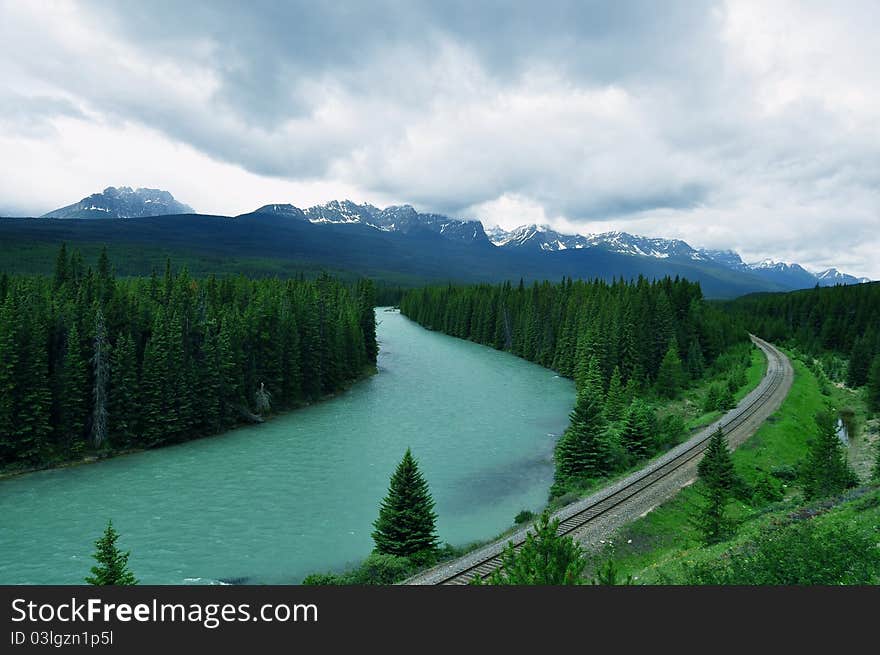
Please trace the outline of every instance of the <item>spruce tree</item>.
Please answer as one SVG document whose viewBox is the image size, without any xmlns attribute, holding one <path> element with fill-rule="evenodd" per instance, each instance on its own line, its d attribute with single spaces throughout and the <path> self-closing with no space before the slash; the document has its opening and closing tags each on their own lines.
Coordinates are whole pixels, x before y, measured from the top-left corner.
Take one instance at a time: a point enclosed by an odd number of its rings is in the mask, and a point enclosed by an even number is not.
<svg viewBox="0 0 880 655">
<path fill-rule="evenodd" d="M 59 249 L 56 259 L 53 277 L 53 288 L 56 292 L 69 280 L 69 266 L 66 245 L 66 243 L 62 243 Z"/>
<path fill-rule="evenodd" d="M 700 479 L 707 487 L 721 489 L 729 493 L 736 491 L 742 483 L 735 470 L 726 437 L 721 427 L 716 430 L 711 436 L 703 456 L 698 465 L 698 474 Z"/>
<path fill-rule="evenodd" d="M 378 518 L 374 523 L 375 530 L 372 534 L 375 544 L 375 551 L 380 553 L 408 557 L 416 555 L 430 555 L 436 550 L 438 541 L 436 534 L 436 515 L 434 511 L 434 502 L 430 494 L 428 484 L 419 470 L 417 462 L 408 448 L 391 479 L 388 493 L 381 504 Z"/>
<path fill-rule="evenodd" d="M 108 416 L 108 431 L 112 445 L 125 447 L 133 445 L 138 431 L 138 405 L 137 401 L 138 391 L 137 358 L 134 341 L 129 334 L 123 334 L 118 338 L 111 355 L 110 386 Z"/>
<path fill-rule="evenodd" d="M 696 488 L 703 501 L 698 507 L 692 522 L 700 533 L 704 544 L 711 545 L 723 541 L 732 534 L 733 524 L 726 513 L 726 507 L 733 493 L 741 489 L 743 483 L 736 473 L 726 439 L 720 426 L 712 435 L 702 458 L 698 465 L 698 476 L 701 484 Z"/>
<path fill-rule="evenodd" d="M 874 358 L 868 373 L 867 386 L 867 402 L 870 409 L 875 412 L 880 413 L 880 352 Z"/>
<path fill-rule="evenodd" d="M 652 407 L 643 400 L 637 398 L 631 403 L 626 412 L 621 433 L 621 441 L 627 452 L 633 460 L 643 459 L 652 453 L 658 440 L 656 416 Z"/>
<path fill-rule="evenodd" d="M 16 372 L 18 365 L 18 314 L 13 305 L 11 297 L 7 297 L 0 307 L 0 461 L 12 461 L 17 455 L 17 442 L 14 436 L 15 428 L 15 402 L 18 391 Z"/>
<path fill-rule="evenodd" d="M 586 559 L 583 549 L 569 536 L 559 536 L 557 532 L 559 525 L 559 519 L 550 519 L 549 513 L 545 511 L 533 529 L 529 531 L 521 548 L 517 551 L 512 544 L 508 544 L 502 554 L 502 566 L 494 571 L 488 579 L 488 583 L 494 585 L 576 585 L 582 582 L 581 575 L 586 565 Z"/>
<path fill-rule="evenodd" d="M 619 367 L 615 366 L 610 380 L 605 405 L 605 414 L 607 419 L 612 422 L 620 420 L 623 416 L 624 410 L 626 406 L 626 393 L 622 381 Z"/>
<path fill-rule="evenodd" d="M 570 424 L 559 441 L 556 448 L 557 476 L 557 489 L 571 481 L 581 478 L 599 477 L 610 473 L 613 452 L 606 421 L 603 414 L 601 402 L 589 385 L 578 395 L 575 407 L 570 416 Z"/>
<path fill-rule="evenodd" d="M 113 527 L 111 520 L 108 524 L 102 537 L 95 541 L 96 551 L 93 555 L 98 565 L 91 567 L 91 575 L 85 578 L 85 582 L 92 585 L 107 586 L 124 586 L 135 585 L 139 582 L 128 568 L 129 552 L 122 553 L 116 545 L 119 535 Z"/>
<path fill-rule="evenodd" d="M 801 472 L 805 498 L 809 500 L 830 496 L 841 492 L 857 483 L 858 479 L 846 460 L 843 446 L 837 434 L 837 417 L 833 412 L 825 411 L 816 415 L 817 434 L 810 444 L 806 460 L 803 464 Z"/>
<path fill-rule="evenodd" d="M 726 509 L 730 499 L 730 494 L 725 489 L 718 487 L 702 487 L 697 491 L 703 500 L 701 505 L 697 509 L 696 514 L 691 518 L 691 522 L 700 534 L 702 542 L 708 546 L 724 541 L 732 535 L 734 529 L 733 522 L 727 514 Z"/>
<path fill-rule="evenodd" d="M 84 434 L 88 410 L 88 372 L 86 362 L 82 355 L 79 332 L 77 325 L 73 323 L 67 335 L 65 353 L 63 363 L 61 393 L 61 431 L 65 448 L 75 454 L 81 453 L 85 446 Z"/>
<path fill-rule="evenodd" d="M 658 395 L 665 398 L 672 399 L 678 395 L 682 382 L 682 363 L 679 356 L 674 338 L 669 343 L 668 347 L 660 365 L 655 385 Z"/>
<path fill-rule="evenodd" d="M 103 313 L 99 308 L 96 313 L 95 324 L 95 332 L 92 362 L 93 368 L 93 405 L 91 435 L 93 444 L 97 449 L 107 440 L 108 391 L 110 372 L 110 346 L 107 338 L 106 327 Z"/>
</svg>

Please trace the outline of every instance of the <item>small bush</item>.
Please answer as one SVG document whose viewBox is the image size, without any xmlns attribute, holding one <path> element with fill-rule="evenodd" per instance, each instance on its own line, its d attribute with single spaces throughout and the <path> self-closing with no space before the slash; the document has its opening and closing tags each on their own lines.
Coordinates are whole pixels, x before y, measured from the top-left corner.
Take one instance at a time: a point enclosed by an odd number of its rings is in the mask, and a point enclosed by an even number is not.
<svg viewBox="0 0 880 655">
<path fill-rule="evenodd" d="M 405 579 L 414 569 L 413 562 L 408 558 L 379 553 L 373 553 L 356 569 L 346 576 L 349 584 L 362 585 L 388 585 Z"/>
<path fill-rule="evenodd" d="M 336 574 L 328 573 L 317 573 L 306 576 L 301 583 L 302 585 L 321 586 L 328 586 L 345 584 L 344 577 Z"/>
<path fill-rule="evenodd" d="M 795 466 L 787 465 L 773 466 L 769 474 L 773 477 L 785 482 L 794 482 L 799 476 L 798 471 Z"/>
<path fill-rule="evenodd" d="M 528 522 L 532 520 L 535 516 L 533 512 L 529 510 L 524 509 L 517 514 L 514 519 L 515 524 L 520 525 Z"/>
<path fill-rule="evenodd" d="M 875 538 L 846 525 L 817 527 L 811 520 L 769 530 L 754 540 L 725 553 L 719 558 L 691 567 L 687 574 L 687 584 L 732 585 L 802 585 L 877 584 L 880 567 L 880 551 Z"/>
</svg>

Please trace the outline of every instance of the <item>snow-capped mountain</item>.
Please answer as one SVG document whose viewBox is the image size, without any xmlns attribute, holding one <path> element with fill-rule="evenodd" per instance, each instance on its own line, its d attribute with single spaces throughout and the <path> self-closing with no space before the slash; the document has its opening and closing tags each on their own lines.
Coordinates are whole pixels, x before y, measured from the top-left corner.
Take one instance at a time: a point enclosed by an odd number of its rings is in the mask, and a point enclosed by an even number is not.
<svg viewBox="0 0 880 655">
<path fill-rule="evenodd" d="M 600 248 L 606 251 L 632 256 L 714 263 L 734 271 L 751 274 L 784 287 L 793 289 L 810 287 L 817 283 L 824 286 L 862 283 L 870 280 L 841 273 L 832 268 L 817 274 L 812 273 L 796 263 L 777 262 L 769 259 L 747 265 L 734 250 L 695 249 L 683 240 L 644 237 L 618 231 L 587 235 L 566 235 L 553 230 L 550 226 L 530 224 L 506 231 L 496 225 L 486 230 L 489 240 L 498 247 L 512 249 L 528 249 L 549 252 L 573 249 Z"/>
<path fill-rule="evenodd" d="M 108 187 L 102 192 L 91 195 L 74 204 L 54 210 L 43 215 L 43 218 L 69 218 L 86 219 L 142 217 L 194 213 L 192 208 L 175 200 L 169 192 L 157 189 L 141 188 L 134 190 L 129 187 Z"/>
<path fill-rule="evenodd" d="M 439 214 L 419 213 L 410 205 L 391 206 L 381 209 L 369 204 L 358 204 L 348 201 L 334 201 L 301 210 L 291 204 L 280 204 L 266 205 L 258 209 L 255 213 L 284 215 L 318 224 L 356 224 L 368 226 L 382 231 L 409 234 L 422 230 L 439 234 L 448 239 L 469 243 L 490 243 L 480 221 L 455 219 Z"/>
<path fill-rule="evenodd" d="M 557 232 L 548 226 L 531 224 L 518 227 L 508 232 L 496 226 L 487 230 L 487 234 L 494 245 L 504 248 L 531 248 L 550 252 L 571 249 L 600 248 L 616 253 L 659 258 L 680 257 L 704 262 L 706 257 L 683 241 L 636 236 L 618 231 L 589 235 L 568 235 Z"/>
<path fill-rule="evenodd" d="M 842 273 L 835 268 L 830 268 L 816 274 L 817 281 L 820 286 L 832 286 L 840 284 L 848 285 L 855 284 L 866 283 L 872 281 L 866 277 L 856 277 L 848 274 Z"/>
</svg>

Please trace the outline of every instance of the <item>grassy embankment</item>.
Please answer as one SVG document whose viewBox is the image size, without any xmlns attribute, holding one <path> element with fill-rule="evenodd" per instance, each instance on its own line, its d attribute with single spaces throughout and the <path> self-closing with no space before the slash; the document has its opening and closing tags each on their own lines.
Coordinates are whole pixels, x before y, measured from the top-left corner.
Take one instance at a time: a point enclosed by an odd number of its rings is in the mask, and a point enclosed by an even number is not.
<svg viewBox="0 0 880 655">
<path fill-rule="evenodd" d="M 816 432 L 813 416 L 827 406 L 839 410 L 849 407 L 854 409 L 856 431 L 851 437 L 851 453 L 859 444 L 858 453 L 874 452 L 868 444 L 866 413 L 860 394 L 831 385 L 823 385 L 800 360 L 793 359 L 795 380 L 790 393 L 780 409 L 744 444 L 732 454 L 737 473 L 752 487 L 760 483 L 777 485 L 783 496 L 779 501 L 764 501 L 757 499 L 732 501 L 728 510 L 738 525 L 736 535 L 729 541 L 710 547 L 701 547 L 697 531 L 692 522 L 695 509 L 700 502 L 698 491 L 692 487 L 685 488 L 675 497 L 620 531 L 612 540 L 605 555 L 612 558 L 623 577 L 631 574 L 635 582 L 645 584 L 686 583 L 692 567 L 723 561 L 760 540 L 770 529 L 787 526 L 799 521 L 812 521 L 816 530 L 832 532 L 843 526 L 868 534 L 876 535 L 880 514 L 880 489 L 862 489 L 833 500 L 816 502 L 805 505 L 796 478 L 797 465 L 807 453 L 808 442 Z M 857 469 L 863 482 L 867 482 L 870 466 Z"/>
</svg>

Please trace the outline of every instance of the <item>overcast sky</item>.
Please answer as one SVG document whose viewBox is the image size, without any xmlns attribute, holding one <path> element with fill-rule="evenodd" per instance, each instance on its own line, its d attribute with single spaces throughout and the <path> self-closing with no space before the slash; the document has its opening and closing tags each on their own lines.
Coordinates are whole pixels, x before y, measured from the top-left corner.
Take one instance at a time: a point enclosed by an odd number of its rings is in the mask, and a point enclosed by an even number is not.
<svg viewBox="0 0 880 655">
<path fill-rule="evenodd" d="M 39 214 L 112 185 L 161 187 L 202 213 L 238 214 L 275 201 L 304 206 L 341 198 L 381 205 L 400 203 L 510 228 L 525 223 L 547 223 L 563 231 L 587 233 L 618 229 L 644 235 L 682 238 L 695 246 L 737 249 L 748 262 L 768 257 L 880 279 L 880 2 L 697 2 L 586 2 L 397 2 L 225 2 L 218 0 L 56 3 L 0 0 L 0 213 Z"/>
</svg>

